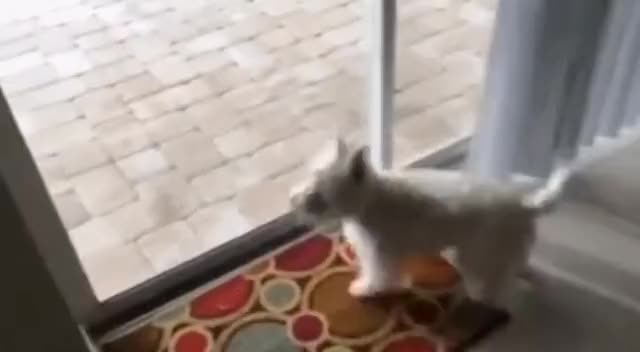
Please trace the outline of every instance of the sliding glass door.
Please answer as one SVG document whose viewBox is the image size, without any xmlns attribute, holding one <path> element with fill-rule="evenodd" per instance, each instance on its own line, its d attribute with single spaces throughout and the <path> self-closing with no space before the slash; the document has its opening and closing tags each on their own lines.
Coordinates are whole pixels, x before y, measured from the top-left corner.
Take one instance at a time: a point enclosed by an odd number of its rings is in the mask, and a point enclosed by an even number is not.
<svg viewBox="0 0 640 352">
<path fill-rule="evenodd" d="M 323 0 L 303 0 L 284 6 L 272 1 L 138 2 L 120 6 L 99 4 L 89 6 L 67 3 L 22 10 L 0 20 L 4 35 L 0 36 L 0 85 L 2 89 L 2 175 L 53 278 L 77 320 L 99 337 L 183 296 L 269 250 L 306 234 L 288 215 L 288 188 L 306 175 L 305 161 L 326 141 L 338 135 L 370 145 L 374 164 L 380 168 L 398 167 L 468 134 L 469 99 L 477 82 L 476 59 L 457 49 L 475 46 L 473 26 L 486 20 L 476 8 L 458 2 Z M 441 60 L 451 64 L 444 77 L 437 63 Z M 472 13 L 472 19 L 460 20 L 463 13 Z"/>
</svg>

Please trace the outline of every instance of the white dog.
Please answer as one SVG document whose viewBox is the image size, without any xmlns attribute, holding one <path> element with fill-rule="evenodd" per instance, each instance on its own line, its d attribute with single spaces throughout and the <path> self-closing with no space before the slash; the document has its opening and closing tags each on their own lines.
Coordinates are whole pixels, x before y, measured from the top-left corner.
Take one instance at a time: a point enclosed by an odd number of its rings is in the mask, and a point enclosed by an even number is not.
<svg viewBox="0 0 640 352">
<path fill-rule="evenodd" d="M 515 183 L 509 184 L 476 183 L 461 172 L 428 170 L 376 172 L 369 164 L 365 147 L 351 152 L 342 140 L 336 140 L 315 159 L 311 166 L 312 176 L 309 180 L 293 188 L 291 192 L 291 203 L 306 224 L 319 225 L 340 221 L 345 237 L 353 247 L 360 262 L 360 275 L 350 284 L 349 292 L 355 296 L 369 296 L 388 291 L 406 288 L 410 283 L 400 271 L 403 258 L 427 254 L 439 255 L 444 250 L 453 249 L 455 256 L 452 262 L 460 272 L 466 293 L 471 299 L 492 304 L 499 304 L 500 297 L 516 277 L 524 270 L 535 235 L 535 220 L 538 215 L 550 209 L 561 192 L 564 184 L 570 173 L 568 168 L 559 168 L 544 186 L 532 190 Z"/>
</svg>

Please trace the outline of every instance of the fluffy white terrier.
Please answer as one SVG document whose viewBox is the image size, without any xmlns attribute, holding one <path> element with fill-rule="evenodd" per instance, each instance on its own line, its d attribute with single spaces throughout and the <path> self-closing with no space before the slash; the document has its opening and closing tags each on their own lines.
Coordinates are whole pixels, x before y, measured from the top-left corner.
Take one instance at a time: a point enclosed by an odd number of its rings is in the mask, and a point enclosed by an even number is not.
<svg viewBox="0 0 640 352">
<path fill-rule="evenodd" d="M 496 184 L 476 182 L 461 172 L 429 170 L 375 172 L 368 161 L 366 147 L 351 151 L 342 140 L 336 140 L 311 162 L 311 179 L 291 189 L 291 204 L 305 223 L 317 226 L 340 223 L 343 234 L 352 246 L 360 262 L 359 276 L 350 284 L 349 292 L 355 296 L 369 296 L 390 291 L 407 288 L 410 284 L 401 270 L 404 259 L 420 255 L 439 255 L 445 250 L 453 250 L 452 264 L 460 271 L 465 292 L 471 299 L 497 305 L 518 275 L 524 271 L 535 235 L 535 219 L 551 208 L 560 194 L 570 171 L 566 168 L 559 168 L 543 186 L 534 189 L 518 183 Z"/>
</svg>

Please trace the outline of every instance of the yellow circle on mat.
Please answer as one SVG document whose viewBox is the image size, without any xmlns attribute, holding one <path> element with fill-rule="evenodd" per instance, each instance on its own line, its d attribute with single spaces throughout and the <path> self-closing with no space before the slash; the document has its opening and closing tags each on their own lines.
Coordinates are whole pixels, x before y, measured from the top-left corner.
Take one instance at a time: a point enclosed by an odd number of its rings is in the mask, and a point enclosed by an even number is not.
<svg viewBox="0 0 640 352">
<path fill-rule="evenodd" d="M 353 350 L 347 347 L 341 346 L 332 346 L 322 350 L 322 352 L 353 352 Z"/>
</svg>

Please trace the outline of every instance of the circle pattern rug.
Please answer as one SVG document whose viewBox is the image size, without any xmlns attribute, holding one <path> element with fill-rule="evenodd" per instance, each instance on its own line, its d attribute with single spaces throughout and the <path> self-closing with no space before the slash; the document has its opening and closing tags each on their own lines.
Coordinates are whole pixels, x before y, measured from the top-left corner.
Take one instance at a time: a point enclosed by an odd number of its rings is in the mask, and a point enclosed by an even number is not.
<svg viewBox="0 0 640 352">
<path fill-rule="evenodd" d="M 406 265 L 415 285 L 411 292 L 392 296 L 364 300 L 352 298 L 346 291 L 357 270 L 357 263 L 348 245 L 335 236 L 320 234 L 311 234 L 303 241 L 259 259 L 236 276 L 215 284 L 213 288 L 176 310 L 168 312 L 120 339 L 107 343 L 103 347 L 105 352 L 135 351 L 140 352 L 284 352 L 292 351 L 339 352 L 371 351 L 376 352 L 421 352 L 461 350 L 507 321 L 506 314 L 486 306 L 465 301 L 454 312 L 449 312 L 449 304 L 459 288 L 459 278 L 454 268 L 441 258 L 417 258 Z M 438 334 L 431 332 L 433 326 L 440 326 Z M 439 324 L 446 315 L 447 325 Z"/>
</svg>

